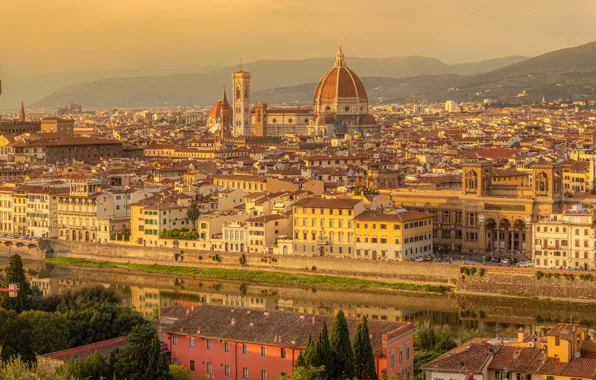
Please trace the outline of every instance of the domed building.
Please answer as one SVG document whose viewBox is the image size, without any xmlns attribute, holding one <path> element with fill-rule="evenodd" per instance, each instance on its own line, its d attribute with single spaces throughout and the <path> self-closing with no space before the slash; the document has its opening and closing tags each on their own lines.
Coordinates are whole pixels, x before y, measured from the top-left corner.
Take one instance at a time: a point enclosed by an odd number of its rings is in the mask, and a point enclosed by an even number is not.
<svg viewBox="0 0 596 380">
<path fill-rule="evenodd" d="M 208 114 L 207 123 L 207 127 L 210 129 L 220 124 L 218 130 L 225 129 L 229 127 L 232 123 L 233 110 L 232 109 L 228 102 L 226 93 L 224 88 L 222 98 L 214 103 L 210 110 Z"/>
<path fill-rule="evenodd" d="M 373 116 L 368 113 L 368 98 L 365 87 L 359 77 L 346 65 L 344 55 L 340 46 L 333 67 L 328 70 L 319 81 L 314 94 L 314 119 L 309 130 L 310 135 L 328 136 L 348 134 L 352 135 L 356 133 L 365 134 L 378 126 Z"/>
</svg>

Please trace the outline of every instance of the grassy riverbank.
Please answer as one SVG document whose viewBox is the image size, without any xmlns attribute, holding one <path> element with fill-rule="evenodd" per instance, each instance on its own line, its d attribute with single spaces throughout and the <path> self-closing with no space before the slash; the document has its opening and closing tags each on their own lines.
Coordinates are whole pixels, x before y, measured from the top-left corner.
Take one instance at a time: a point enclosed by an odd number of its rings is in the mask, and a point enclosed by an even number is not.
<svg viewBox="0 0 596 380">
<path fill-rule="evenodd" d="M 46 263 L 62 265 L 70 265 L 99 268 L 127 268 L 138 271 L 144 272 L 166 274 L 198 276 L 202 278 L 241 281 L 273 283 L 301 286 L 314 286 L 314 285 L 346 288 L 402 290 L 441 293 L 448 291 L 448 287 L 440 285 L 417 284 L 403 283 L 393 283 L 353 278 L 311 274 L 297 274 L 246 269 L 208 268 L 203 268 L 154 264 L 122 263 L 75 258 L 60 257 L 58 258 L 45 258 Z"/>
</svg>

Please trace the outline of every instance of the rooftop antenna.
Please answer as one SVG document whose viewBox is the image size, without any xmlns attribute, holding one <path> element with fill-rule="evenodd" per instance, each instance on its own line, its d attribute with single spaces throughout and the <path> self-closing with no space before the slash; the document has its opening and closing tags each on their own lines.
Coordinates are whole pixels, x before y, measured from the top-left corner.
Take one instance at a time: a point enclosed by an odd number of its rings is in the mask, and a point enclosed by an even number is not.
<svg viewBox="0 0 596 380">
<path fill-rule="evenodd" d="M 240 58 L 240 71 L 243 71 L 243 65 L 242 58 Z"/>
</svg>

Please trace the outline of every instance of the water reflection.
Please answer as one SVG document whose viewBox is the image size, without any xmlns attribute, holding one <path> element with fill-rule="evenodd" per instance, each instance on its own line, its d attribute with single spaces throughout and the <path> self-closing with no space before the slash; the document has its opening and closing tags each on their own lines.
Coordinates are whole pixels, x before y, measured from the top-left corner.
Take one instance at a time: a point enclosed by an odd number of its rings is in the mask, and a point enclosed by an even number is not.
<svg viewBox="0 0 596 380">
<path fill-rule="evenodd" d="M 28 263 L 32 283 L 46 295 L 57 294 L 66 289 L 86 284 L 99 284 L 116 290 L 122 297 L 125 303 L 148 318 L 155 309 L 171 305 L 173 301 L 182 299 L 212 304 L 273 310 L 286 310 L 312 314 L 331 315 L 342 309 L 348 316 L 357 317 L 364 315 L 371 319 L 399 321 L 429 321 L 434 325 L 450 325 L 455 335 L 462 329 L 477 329 L 493 336 L 516 336 L 519 327 L 541 335 L 545 325 L 555 322 L 578 322 L 590 326 L 596 326 L 596 303 L 581 303 L 542 301 L 533 299 L 451 294 L 444 295 L 401 292 L 379 292 L 303 287 L 285 287 L 228 281 L 207 280 L 198 278 L 133 272 L 127 269 L 97 269 L 53 266 L 45 267 L 39 263 Z M 0 266 L 6 265 L 0 260 Z"/>
</svg>

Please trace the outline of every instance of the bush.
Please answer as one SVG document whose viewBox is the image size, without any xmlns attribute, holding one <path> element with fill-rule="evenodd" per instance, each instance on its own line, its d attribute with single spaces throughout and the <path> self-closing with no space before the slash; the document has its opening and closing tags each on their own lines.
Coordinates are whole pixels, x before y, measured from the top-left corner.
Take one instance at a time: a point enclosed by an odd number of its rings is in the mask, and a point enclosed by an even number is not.
<svg viewBox="0 0 596 380">
<path fill-rule="evenodd" d="M 544 277 L 544 273 L 540 271 L 536 272 L 536 278 L 539 280 L 543 278 Z"/>
<path fill-rule="evenodd" d="M 549 279 L 553 277 L 553 274 L 551 273 L 546 273 L 545 276 L 546 279 Z"/>
<path fill-rule="evenodd" d="M 559 279 L 560 278 L 560 274 L 559 273 L 555 273 L 554 276 L 555 278 Z"/>
<path fill-rule="evenodd" d="M 479 272 L 479 276 L 482 276 L 480 277 L 484 276 L 485 272 L 486 272 L 484 268 L 480 268 L 478 274 Z"/>
<path fill-rule="evenodd" d="M 471 267 L 473 268 L 470 268 L 470 274 L 473 275 L 477 272 L 477 269 L 475 267 Z"/>
<path fill-rule="evenodd" d="M 241 266 L 245 266 L 246 264 L 246 255 L 244 254 L 242 254 L 239 260 Z"/>
<path fill-rule="evenodd" d="M 316 266 L 312 266 L 311 271 L 313 271 L 313 272 L 317 270 Z"/>
</svg>

